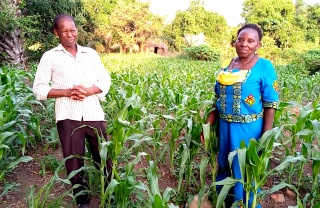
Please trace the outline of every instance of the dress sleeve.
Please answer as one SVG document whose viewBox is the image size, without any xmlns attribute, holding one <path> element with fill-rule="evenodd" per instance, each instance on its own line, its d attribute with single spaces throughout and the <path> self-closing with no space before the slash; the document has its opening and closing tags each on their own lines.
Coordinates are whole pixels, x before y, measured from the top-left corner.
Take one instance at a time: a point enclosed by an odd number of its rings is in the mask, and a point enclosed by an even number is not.
<svg viewBox="0 0 320 208">
<path fill-rule="evenodd" d="M 264 108 L 268 107 L 271 108 L 278 109 L 279 103 L 279 96 L 278 91 L 279 87 L 278 86 L 277 75 L 276 77 L 275 69 L 271 62 L 267 60 L 263 68 L 262 74 L 261 79 L 262 77 L 261 86 L 261 91 L 263 106 Z"/>
</svg>

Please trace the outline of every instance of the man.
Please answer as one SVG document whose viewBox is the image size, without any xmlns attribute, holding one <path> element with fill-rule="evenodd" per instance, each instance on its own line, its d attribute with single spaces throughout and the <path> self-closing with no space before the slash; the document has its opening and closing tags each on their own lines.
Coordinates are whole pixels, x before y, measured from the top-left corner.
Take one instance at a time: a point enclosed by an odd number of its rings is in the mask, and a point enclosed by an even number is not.
<svg viewBox="0 0 320 208">
<path fill-rule="evenodd" d="M 106 138 L 106 130 L 104 124 L 104 113 L 99 101 L 105 99 L 105 96 L 109 90 L 111 83 L 110 75 L 104 67 L 97 52 L 90 48 L 84 47 L 77 44 L 77 30 L 75 21 L 71 16 L 64 14 L 60 14 L 54 18 L 54 33 L 59 39 L 60 45 L 46 52 L 42 57 L 38 66 L 33 86 L 33 90 L 38 100 L 44 100 L 48 98 L 55 98 L 55 117 L 63 154 L 65 158 L 71 155 L 77 155 L 84 156 L 85 152 L 85 139 L 87 139 L 92 153 L 93 160 L 99 165 L 101 161 L 99 153 L 97 136 L 93 130 L 97 129 L 100 135 Z M 83 159 L 76 157 L 66 160 L 66 166 L 67 174 L 82 167 L 84 163 Z M 73 190 L 74 195 L 87 188 L 87 184 L 83 181 L 81 172 L 74 176 L 71 180 L 72 185 L 79 184 L 82 186 Z M 77 206 L 83 208 L 88 207 L 90 200 L 89 195 L 81 195 L 76 197 Z M 107 173 L 111 173 L 112 165 L 110 158 L 107 163 Z M 77 128 L 86 124 L 86 127 Z"/>
</svg>

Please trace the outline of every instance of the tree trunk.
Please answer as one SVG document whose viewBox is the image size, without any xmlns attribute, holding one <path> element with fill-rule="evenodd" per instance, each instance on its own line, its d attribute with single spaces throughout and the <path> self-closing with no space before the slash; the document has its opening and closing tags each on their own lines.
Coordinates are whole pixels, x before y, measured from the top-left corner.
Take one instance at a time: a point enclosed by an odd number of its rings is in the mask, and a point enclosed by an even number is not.
<svg viewBox="0 0 320 208">
<path fill-rule="evenodd" d="M 23 37 L 21 35 L 21 30 L 18 28 L 14 28 L 13 30 L 0 32 L 0 59 L 4 60 L 6 62 L 17 65 L 22 68 L 25 68 L 26 66 L 27 57 L 25 52 L 24 45 Z M 18 20 L 21 16 L 21 12 L 18 7 L 21 1 L 17 0 L 7 0 L 0 3 L 5 4 L 7 4 L 7 7 L 12 8 L 13 14 L 12 12 L 9 18 L 13 18 Z"/>
<path fill-rule="evenodd" d="M 0 53 L 3 54 L 3 57 L 5 61 L 12 64 L 17 65 L 20 67 L 25 68 L 27 59 L 26 55 L 25 50 L 23 47 L 23 41 L 21 37 L 21 33 L 19 29 L 14 29 L 14 30 L 6 32 L 0 36 Z"/>
</svg>

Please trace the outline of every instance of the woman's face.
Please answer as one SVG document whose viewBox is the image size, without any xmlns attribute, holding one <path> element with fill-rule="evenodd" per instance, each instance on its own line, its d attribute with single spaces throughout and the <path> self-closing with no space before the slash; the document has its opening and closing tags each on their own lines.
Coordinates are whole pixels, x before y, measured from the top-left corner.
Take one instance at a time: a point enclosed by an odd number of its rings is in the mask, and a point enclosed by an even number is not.
<svg viewBox="0 0 320 208">
<path fill-rule="evenodd" d="M 239 57 L 244 57 L 242 58 L 249 57 L 254 54 L 256 50 L 260 47 L 260 43 L 258 33 L 256 30 L 249 28 L 245 28 L 247 29 L 243 29 L 239 34 L 235 43 L 235 45 L 236 51 Z"/>
</svg>

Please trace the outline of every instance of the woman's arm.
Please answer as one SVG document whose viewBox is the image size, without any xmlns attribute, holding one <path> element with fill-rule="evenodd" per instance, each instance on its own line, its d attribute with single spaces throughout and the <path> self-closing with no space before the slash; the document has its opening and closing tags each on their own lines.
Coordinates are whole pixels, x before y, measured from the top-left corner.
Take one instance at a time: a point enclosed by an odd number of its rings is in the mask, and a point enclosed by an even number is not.
<svg viewBox="0 0 320 208">
<path fill-rule="evenodd" d="M 214 106 L 213 109 L 209 114 L 207 119 L 207 123 L 211 124 L 209 125 L 212 126 L 219 117 L 219 115 L 218 111 Z"/>
<path fill-rule="evenodd" d="M 273 125 L 275 110 L 274 108 L 265 107 L 264 109 L 263 118 L 264 119 L 263 126 L 263 133 L 267 131 L 268 130 L 272 129 Z"/>
</svg>

